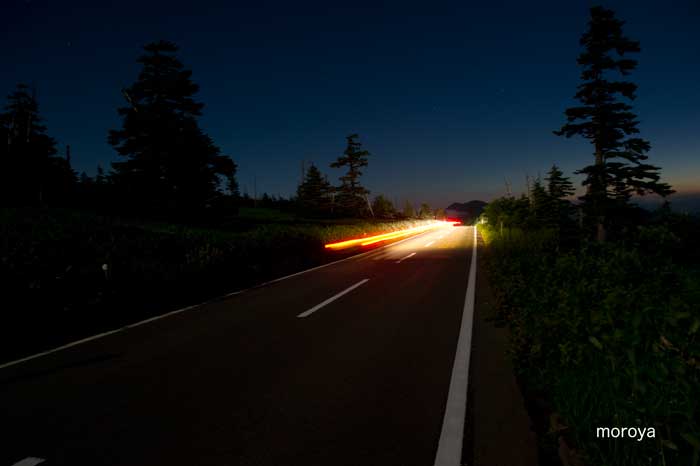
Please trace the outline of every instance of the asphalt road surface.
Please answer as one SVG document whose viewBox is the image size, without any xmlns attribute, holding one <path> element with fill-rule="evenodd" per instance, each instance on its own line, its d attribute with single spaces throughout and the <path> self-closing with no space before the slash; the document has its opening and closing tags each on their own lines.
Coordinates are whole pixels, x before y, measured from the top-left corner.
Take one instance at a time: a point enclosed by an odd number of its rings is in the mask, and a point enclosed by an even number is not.
<svg viewBox="0 0 700 466">
<path fill-rule="evenodd" d="M 417 236 L 379 250 L 248 291 L 31 360 L 0 369 L 0 466 L 43 462 L 41 466 L 156 465 L 316 465 L 389 466 L 434 465 L 443 422 L 464 305 L 474 237 L 472 227 L 449 227 Z"/>
</svg>

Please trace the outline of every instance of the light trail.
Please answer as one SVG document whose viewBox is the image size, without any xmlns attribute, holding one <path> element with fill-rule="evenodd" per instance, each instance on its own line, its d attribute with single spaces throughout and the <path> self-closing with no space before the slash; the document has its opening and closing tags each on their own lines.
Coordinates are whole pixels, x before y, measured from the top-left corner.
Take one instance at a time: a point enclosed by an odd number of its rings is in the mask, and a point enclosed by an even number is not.
<svg viewBox="0 0 700 466">
<path fill-rule="evenodd" d="M 324 248 L 335 250 L 345 249 L 356 246 L 368 246 L 383 241 L 400 238 L 431 230 L 455 225 L 460 222 L 441 221 L 437 221 L 430 224 L 392 232 L 366 237 L 354 239 L 333 243 L 326 244 Z"/>
</svg>

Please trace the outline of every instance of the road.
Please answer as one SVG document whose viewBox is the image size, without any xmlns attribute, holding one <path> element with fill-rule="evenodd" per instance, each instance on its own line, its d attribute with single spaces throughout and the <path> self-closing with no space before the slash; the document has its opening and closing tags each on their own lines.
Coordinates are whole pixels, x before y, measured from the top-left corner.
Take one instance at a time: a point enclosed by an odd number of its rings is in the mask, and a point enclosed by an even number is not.
<svg viewBox="0 0 700 466">
<path fill-rule="evenodd" d="M 306 465 L 390 466 L 433 465 L 441 434 L 465 300 L 474 236 L 472 227 L 452 227 L 430 232 L 375 251 L 221 299 L 199 307 L 0 369 L 0 465 L 32 464 L 32 457 L 44 459 L 43 465 L 132 465 Z"/>
</svg>

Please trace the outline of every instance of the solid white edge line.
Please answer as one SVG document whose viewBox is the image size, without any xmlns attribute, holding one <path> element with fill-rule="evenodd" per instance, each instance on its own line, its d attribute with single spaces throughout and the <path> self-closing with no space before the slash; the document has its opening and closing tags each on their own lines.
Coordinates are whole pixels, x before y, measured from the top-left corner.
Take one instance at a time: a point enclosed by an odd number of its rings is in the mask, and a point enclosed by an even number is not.
<svg viewBox="0 0 700 466">
<path fill-rule="evenodd" d="M 477 253 L 477 228 L 475 224 L 472 254 L 464 305 L 457 346 L 442 427 L 434 464 L 436 466 L 461 466 L 465 417 L 466 413 L 467 395 L 475 297 Z"/>
<path fill-rule="evenodd" d="M 18 462 L 13 464 L 12 466 L 35 466 L 39 464 L 44 462 L 45 460 L 41 458 L 32 457 L 28 457 Z"/>
<path fill-rule="evenodd" d="M 379 252 L 381 250 L 427 234 L 433 231 L 427 231 L 368 251 L 315 267 L 269 281 L 244 289 L 233 292 L 193 305 L 149 318 L 115 329 L 74 341 L 61 346 L 57 347 L 19 359 L 0 364 L 0 370 L 9 367 L 54 353 L 84 343 L 117 333 L 155 321 L 206 305 L 213 302 L 257 288 L 263 287 L 290 278 L 349 260 L 359 258 L 370 254 Z"/>
<path fill-rule="evenodd" d="M 308 310 L 301 313 L 296 317 L 300 318 L 304 318 L 310 315 L 318 310 L 322 308 L 355 289 L 369 281 L 369 279 L 364 279 L 359 282 L 329 298 Z"/>
<path fill-rule="evenodd" d="M 416 252 L 412 252 L 406 256 L 396 261 L 397 264 L 400 263 L 405 260 L 416 255 Z"/>
<path fill-rule="evenodd" d="M 207 303 L 201 303 L 176 310 L 140 321 L 115 329 L 81 339 L 38 353 L 13 361 L 2 364 L 0 364 L 0 369 L 1 369 L 24 362 L 41 357 L 91 341 L 124 331 L 124 330 L 140 326 L 148 323 L 154 321 L 187 311 Z"/>
</svg>

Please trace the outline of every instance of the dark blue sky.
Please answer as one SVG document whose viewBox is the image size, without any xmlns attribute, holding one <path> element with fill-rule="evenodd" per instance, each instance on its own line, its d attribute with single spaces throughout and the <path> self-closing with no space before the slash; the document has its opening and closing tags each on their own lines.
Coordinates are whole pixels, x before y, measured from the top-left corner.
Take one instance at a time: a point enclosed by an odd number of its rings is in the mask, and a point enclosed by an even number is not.
<svg viewBox="0 0 700 466">
<path fill-rule="evenodd" d="M 60 142 L 61 152 L 70 143 L 75 169 L 93 174 L 98 161 L 105 166 L 118 158 L 106 141 L 108 130 L 121 125 L 115 109 L 123 103 L 119 89 L 133 83 L 139 69 L 135 61 L 145 43 L 163 38 L 181 46 L 180 57 L 201 87 L 199 97 L 206 105 L 201 125 L 239 166 L 239 185 L 252 193 L 254 178 L 259 192 L 290 195 L 299 181 L 301 160 L 313 161 L 335 181 L 341 172 L 327 167 L 344 149 L 344 136 L 355 131 L 372 155 L 364 181 L 374 194 L 442 206 L 475 198 L 489 199 L 504 192 L 504 177 L 511 181 L 515 191 L 523 190 L 525 175 L 535 176 L 556 162 L 569 173 L 591 161 L 590 148 L 585 142 L 556 137 L 550 132 L 564 123 L 563 110 L 571 104 L 580 71 L 576 64 L 579 35 L 585 30 L 589 1 L 398 2 L 174 1 L 124 0 L 117 2 L 42 0 L 3 0 L 0 15 L 5 23 L 0 41 L 3 66 L 0 75 L 0 90 L 6 95 L 19 80 L 35 84 L 50 133 Z M 606 1 L 627 24 L 626 35 L 641 41 L 640 66 L 632 77 L 640 86 L 635 106 L 640 116 L 642 135 L 652 141 L 651 161 L 663 167 L 665 178 L 680 191 L 700 190 L 700 3 L 696 0 L 665 2 Z"/>
</svg>

